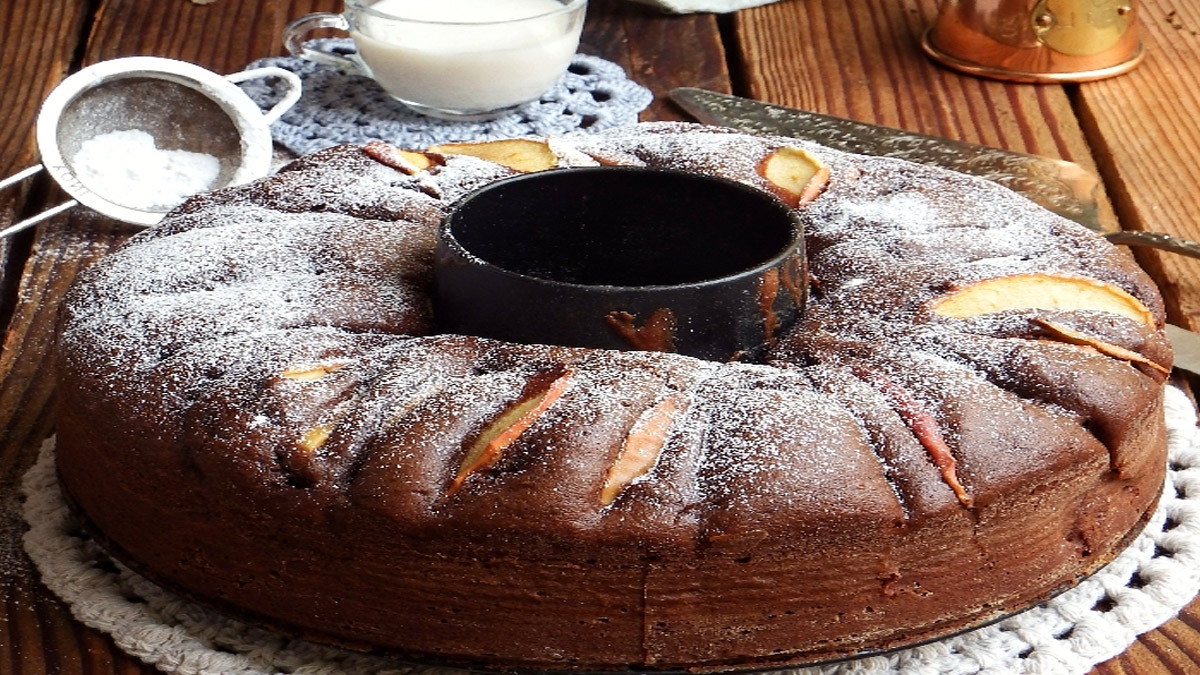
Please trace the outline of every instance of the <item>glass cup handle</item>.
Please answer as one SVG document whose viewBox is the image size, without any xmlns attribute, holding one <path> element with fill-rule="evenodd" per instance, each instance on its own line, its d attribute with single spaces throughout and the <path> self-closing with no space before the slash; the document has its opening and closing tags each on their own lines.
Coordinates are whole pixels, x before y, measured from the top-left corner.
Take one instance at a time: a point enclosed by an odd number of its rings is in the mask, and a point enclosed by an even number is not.
<svg viewBox="0 0 1200 675">
<path fill-rule="evenodd" d="M 308 33 L 318 29 L 332 28 L 348 32 L 350 27 L 345 17 L 339 14 L 325 13 L 314 13 L 299 18 L 288 24 L 284 30 L 283 37 L 284 44 L 290 54 L 318 63 L 362 74 L 366 74 L 357 62 L 347 57 L 311 48 L 304 43 L 303 38 Z"/>
</svg>

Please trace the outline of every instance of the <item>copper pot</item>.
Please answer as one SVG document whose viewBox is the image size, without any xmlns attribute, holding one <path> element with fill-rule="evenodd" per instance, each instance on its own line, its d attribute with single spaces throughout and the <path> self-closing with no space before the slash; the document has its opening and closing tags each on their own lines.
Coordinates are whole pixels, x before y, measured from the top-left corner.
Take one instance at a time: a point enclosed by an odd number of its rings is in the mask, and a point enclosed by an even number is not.
<svg viewBox="0 0 1200 675">
<path fill-rule="evenodd" d="M 922 46 L 931 57 L 948 66 L 971 74 L 1022 82 L 1088 81 L 1119 75 L 1134 68 L 1144 55 L 1138 33 L 1134 0 L 944 0 L 936 20 L 924 37 Z"/>
</svg>

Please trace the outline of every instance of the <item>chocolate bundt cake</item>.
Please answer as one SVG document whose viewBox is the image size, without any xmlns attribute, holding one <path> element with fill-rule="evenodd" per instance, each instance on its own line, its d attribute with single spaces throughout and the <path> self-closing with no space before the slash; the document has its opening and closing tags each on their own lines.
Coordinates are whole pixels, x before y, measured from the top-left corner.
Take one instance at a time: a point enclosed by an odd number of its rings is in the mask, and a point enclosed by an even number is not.
<svg viewBox="0 0 1200 675">
<path fill-rule="evenodd" d="M 722 129 L 662 122 L 591 135 L 445 146 L 415 154 L 380 144 L 335 148 L 299 159 L 266 181 L 196 197 L 84 273 L 64 301 L 59 333 L 57 465 L 64 493 L 111 555 L 155 581 L 241 617 L 299 636 L 423 661 L 499 669 L 658 670 L 780 666 L 896 647 L 975 626 L 1045 599 L 1112 560 L 1153 512 L 1165 477 L 1163 387 L 1172 359 L 1157 290 L 1124 250 L 992 183 L 895 160 L 847 155 L 791 139 L 750 136 Z M 804 224 L 809 268 L 807 309 L 755 362 L 715 362 L 669 353 L 513 343 L 439 332 L 430 292 L 436 229 L 452 203 L 475 188 L 523 171 L 598 165 L 650 165 L 721 176 L 760 187 L 795 207 Z"/>
</svg>

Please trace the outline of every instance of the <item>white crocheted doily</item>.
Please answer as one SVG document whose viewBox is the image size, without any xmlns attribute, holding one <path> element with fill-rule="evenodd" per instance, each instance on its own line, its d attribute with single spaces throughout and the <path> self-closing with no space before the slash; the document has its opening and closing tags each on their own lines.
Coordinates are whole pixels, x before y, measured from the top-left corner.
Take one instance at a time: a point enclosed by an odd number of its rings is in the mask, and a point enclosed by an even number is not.
<svg viewBox="0 0 1200 675">
<path fill-rule="evenodd" d="M 628 79 L 622 67 L 595 56 L 576 54 L 564 75 L 541 99 L 524 105 L 512 113 L 487 121 L 445 121 L 417 114 L 386 94 L 374 81 L 366 77 L 296 57 L 267 58 L 249 64 L 248 69 L 272 66 L 290 70 L 300 77 L 303 88 L 300 100 L 270 127 L 275 142 L 299 156 L 343 143 L 362 144 L 377 140 L 417 151 L 438 143 L 490 140 L 519 137 L 559 135 L 576 130 L 595 131 L 637 123 L 639 114 L 654 98 L 648 89 Z M 262 109 L 268 109 L 279 96 L 270 79 L 253 79 L 239 85 Z M 314 48 L 343 55 L 355 54 L 354 42 L 347 38 L 330 38 L 311 41 Z"/>
<path fill-rule="evenodd" d="M 1101 571 L 1055 599 L 997 623 L 936 642 L 883 655 L 786 672 L 797 675 L 1078 675 L 1125 650 L 1139 635 L 1166 622 L 1200 592 L 1200 437 L 1191 403 L 1180 390 L 1168 386 L 1166 398 L 1170 464 L 1168 479 L 1158 510 L 1134 544 Z M 24 478 L 25 517 L 30 527 L 24 544 L 47 586 L 70 606 L 77 619 L 110 635 L 122 650 L 164 671 L 186 675 L 387 675 L 452 675 L 462 671 L 408 665 L 389 660 L 286 639 L 243 624 L 173 595 L 112 561 L 80 532 L 60 494 L 55 475 L 52 439 L 43 446 L 38 461 Z"/>
</svg>

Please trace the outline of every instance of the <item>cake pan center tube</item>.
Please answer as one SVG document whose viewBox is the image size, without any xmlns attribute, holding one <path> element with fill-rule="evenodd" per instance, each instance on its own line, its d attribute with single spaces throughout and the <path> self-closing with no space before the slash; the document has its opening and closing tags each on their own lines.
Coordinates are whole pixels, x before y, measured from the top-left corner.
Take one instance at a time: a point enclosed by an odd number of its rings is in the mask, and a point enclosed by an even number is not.
<svg viewBox="0 0 1200 675">
<path fill-rule="evenodd" d="M 640 167 L 588 167 L 527 174 L 494 183 L 463 198 L 451 210 L 440 228 L 435 260 L 435 306 L 439 331 L 525 343 L 675 352 L 712 360 L 754 359 L 802 313 L 808 291 L 802 227 L 792 211 L 769 194 L 746 185 L 714 177 Z"/>
</svg>

